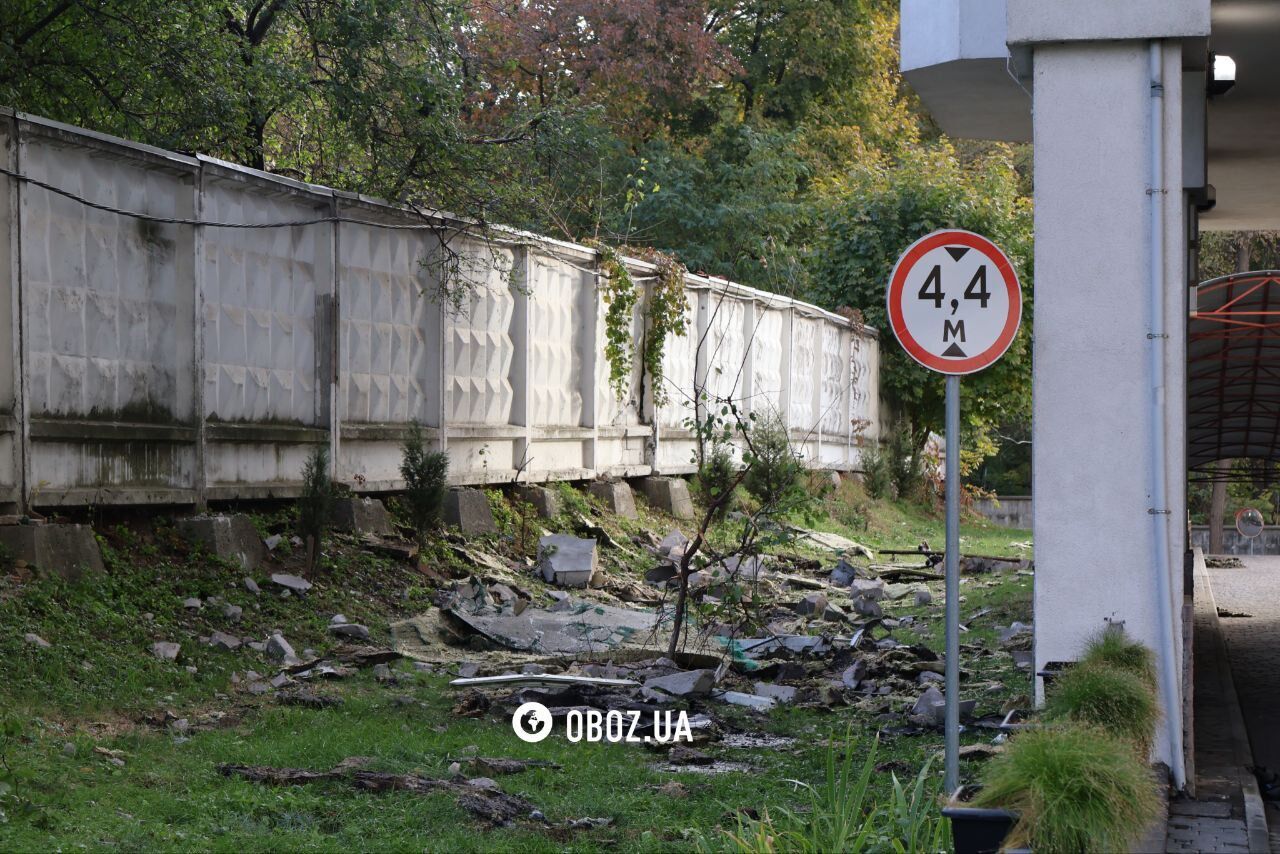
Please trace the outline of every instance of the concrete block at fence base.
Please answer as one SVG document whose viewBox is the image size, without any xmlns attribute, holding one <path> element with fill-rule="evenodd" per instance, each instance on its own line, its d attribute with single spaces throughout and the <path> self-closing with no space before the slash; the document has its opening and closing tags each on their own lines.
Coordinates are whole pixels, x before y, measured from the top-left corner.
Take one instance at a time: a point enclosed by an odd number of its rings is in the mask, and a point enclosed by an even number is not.
<svg viewBox="0 0 1280 854">
<path fill-rule="evenodd" d="M 598 481 L 592 483 L 589 488 L 589 493 L 603 504 L 606 510 L 617 516 L 633 519 L 638 517 L 631 488 L 627 483 L 619 481 Z"/>
<path fill-rule="evenodd" d="M 561 508 L 560 495 L 552 489 L 546 487 L 530 485 L 519 487 L 516 492 L 517 498 L 521 501 L 532 505 L 537 516 L 544 519 L 555 518 L 559 513 Z"/>
<path fill-rule="evenodd" d="M 380 500 L 368 498 L 353 497 L 336 499 L 333 506 L 332 523 L 334 530 L 362 534 L 368 533 L 387 537 L 395 532 L 390 515 Z"/>
<path fill-rule="evenodd" d="M 678 478 L 664 477 L 645 477 L 641 483 L 649 504 L 654 508 L 667 513 L 676 518 L 685 519 L 694 519 L 694 509 L 686 481 Z"/>
<path fill-rule="evenodd" d="M 247 516 L 240 514 L 230 515 L 200 516 L 177 520 L 178 533 L 190 543 L 199 545 L 218 557 L 236 562 L 244 570 L 255 570 L 266 557 L 266 548 L 256 528 Z"/>
<path fill-rule="evenodd" d="M 13 560 L 20 560 L 45 572 L 56 573 L 66 579 L 74 581 L 87 572 L 102 572 L 104 568 L 98 543 L 90 526 L 77 524 L 52 524 L 48 525 L 14 525 L 0 526 L 0 543 L 9 553 Z"/>
<path fill-rule="evenodd" d="M 444 505 L 444 520 L 446 524 L 459 528 L 464 534 L 489 534 L 498 533 L 487 497 L 481 489 L 453 488 L 447 493 Z"/>
</svg>

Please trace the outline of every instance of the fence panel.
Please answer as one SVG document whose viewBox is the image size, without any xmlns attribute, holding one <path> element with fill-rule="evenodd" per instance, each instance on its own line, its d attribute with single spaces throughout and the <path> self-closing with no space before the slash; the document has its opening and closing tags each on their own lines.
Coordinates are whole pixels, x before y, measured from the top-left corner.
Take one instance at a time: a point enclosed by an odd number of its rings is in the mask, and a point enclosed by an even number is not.
<svg viewBox="0 0 1280 854">
<path fill-rule="evenodd" d="M 366 489 L 392 489 L 400 486 L 400 446 L 414 422 L 422 428 L 427 441 L 438 441 L 441 421 L 442 302 L 436 297 L 439 242 L 432 232 L 388 228 L 348 222 L 338 226 L 339 342 L 338 414 L 340 439 L 336 456 L 335 476 Z M 403 226 L 408 220 L 403 215 L 366 204 L 343 202 L 338 209 L 348 217 Z"/>
<path fill-rule="evenodd" d="M 856 444 L 880 431 L 875 333 L 788 298 L 694 275 L 687 277 L 687 334 L 668 339 L 662 355 L 664 405 L 656 408 L 641 352 L 655 271 L 651 263 L 627 260 L 642 293 L 628 322 L 637 353 L 619 400 L 604 353 L 607 311 L 598 288 L 598 254 L 590 248 L 500 229 L 480 232 L 442 214 L 428 217 L 371 200 L 201 157 L 179 155 L 0 110 L 4 168 L 64 190 L 70 197 L 19 179 L 0 179 L 0 348 L 18 355 L 0 375 L 0 505 L 183 503 L 295 495 L 306 456 L 322 443 L 334 450 L 334 475 L 360 492 L 399 489 L 400 446 L 412 423 L 422 425 L 426 441 L 449 452 L 454 482 L 482 483 L 693 471 L 696 440 L 690 428 L 699 395 L 784 418 L 811 463 L 846 469 L 857 464 Z"/>
<path fill-rule="evenodd" d="M 0 175 L 0 354 L 15 354 L 6 367 L 0 367 L 0 506 L 17 503 L 22 490 L 22 418 L 19 409 L 18 388 L 22 373 L 22 361 L 16 320 L 19 288 L 18 218 L 20 182 L 6 175 Z M 19 168 L 16 126 L 12 121 L 5 120 L 0 123 L 0 155 L 7 170 L 15 173 Z"/>
<path fill-rule="evenodd" d="M 202 313 L 204 388 L 206 494 L 211 498 L 268 497 L 296 494 L 304 461 L 316 443 L 327 443 L 329 383 L 321 378 L 319 341 L 328 342 L 329 332 L 324 325 L 333 294 L 334 230 L 326 223 L 268 228 L 203 228 Z M 236 223 L 279 223 L 318 220 L 330 215 L 333 200 L 294 185 L 271 182 L 228 166 L 207 164 L 202 197 L 203 220 Z"/>
<path fill-rule="evenodd" d="M 48 504 L 96 502 L 120 493 L 188 499 L 194 482 L 193 352 L 190 348 L 193 326 L 192 227 L 128 218 L 92 208 L 31 183 L 22 186 L 19 216 L 21 264 L 22 340 L 29 447 L 27 480 Z M 23 174 L 110 206 L 143 212 L 158 218 L 188 218 L 193 214 L 194 186 L 189 164 L 133 158 L 113 147 L 97 152 L 72 144 L 59 134 L 23 136 L 17 157 Z"/>
</svg>

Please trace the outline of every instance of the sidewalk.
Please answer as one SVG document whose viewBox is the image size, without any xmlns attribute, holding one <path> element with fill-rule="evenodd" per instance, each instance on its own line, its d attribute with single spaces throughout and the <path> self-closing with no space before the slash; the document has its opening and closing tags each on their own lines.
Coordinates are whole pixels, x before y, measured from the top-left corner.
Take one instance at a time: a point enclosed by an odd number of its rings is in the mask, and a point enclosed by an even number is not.
<svg viewBox="0 0 1280 854">
<path fill-rule="evenodd" d="M 1215 596 L 1216 576 L 1211 576 L 1197 553 L 1195 579 L 1194 644 L 1194 700 L 1196 799 L 1181 797 L 1170 801 L 1166 852 L 1248 852 L 1259 854 L 1270 851 L 1263 805 L 1254 776 L 1248 769 L 1254 759 L 1232 672 L 1248 664 L 1228 658 L 1228 647 Z M 1280 563 L 1276 563 L 1276 593 L 1280 596 Z"/>
</svg>

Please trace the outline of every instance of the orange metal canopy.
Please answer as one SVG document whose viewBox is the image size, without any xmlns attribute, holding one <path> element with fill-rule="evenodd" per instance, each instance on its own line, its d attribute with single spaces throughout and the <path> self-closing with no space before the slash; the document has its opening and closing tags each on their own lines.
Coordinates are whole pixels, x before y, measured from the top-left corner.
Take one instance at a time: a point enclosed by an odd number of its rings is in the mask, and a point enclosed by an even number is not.
<svg viewBox="0 0 1280 854">
<path fill-rule="evenodd" d="M 1280 460 L 1280 270 L 1238 273 L 1204 282 L 1196 288 L 1188 325 L 1187 424 L 1187 464 L 1192 471 L 1210 475 L 1218 459 L 1248 458 Z"/>
</svg>

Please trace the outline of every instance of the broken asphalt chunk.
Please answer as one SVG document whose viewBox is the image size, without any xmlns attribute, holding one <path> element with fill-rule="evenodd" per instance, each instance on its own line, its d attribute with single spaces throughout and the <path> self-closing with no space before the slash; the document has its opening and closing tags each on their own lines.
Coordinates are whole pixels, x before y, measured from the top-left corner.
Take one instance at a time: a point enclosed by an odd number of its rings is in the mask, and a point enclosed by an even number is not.
<svg viewBox="0 0 1280 854">
<path fill-rule="evenodd" d="M 664 676 L 648 679 L 644 684 L 645 688 L 652 691 L 659 691 L 675 697 L 702 696 L 710 693 L 716 682 L 716 675 L 714 671 L 706 669 L 683 671 Z"/>
</svg>

